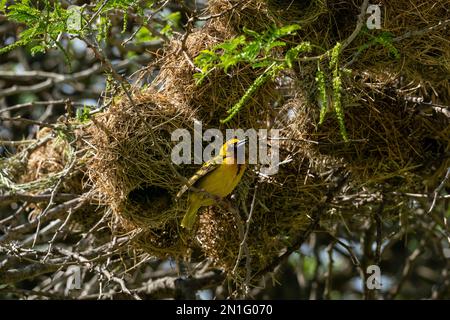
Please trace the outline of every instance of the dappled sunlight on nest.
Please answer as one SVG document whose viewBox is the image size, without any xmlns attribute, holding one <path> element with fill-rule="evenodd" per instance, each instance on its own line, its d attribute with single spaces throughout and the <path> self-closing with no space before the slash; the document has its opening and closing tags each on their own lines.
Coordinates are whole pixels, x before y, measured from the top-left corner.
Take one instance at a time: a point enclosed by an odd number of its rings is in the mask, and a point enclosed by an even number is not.
<svg viewBox="0 0 450 320">
<path fill-rule="evenodd" d="M 333 170 L 339 167 L 351 175 L 347 185 L 335 195 L 329 209 L 322 215 L 319 227 L 330 233 L 338 224 L 362 226 L 383 198 L 387 204 L 382 218 L 389 222 L 408 212 L 410 202 L 395 203 L 393 192 L 429 192 L 437 186 L 449 164 L 448 156 L 450 139 L 449 119 L 447 115 L 413 102 L 410 97 L 419 96 L 434 103 L 445 104 L 449 102 L 449 86 L 442 78 L 448 74 L 448 29 L 438 27 L 424 35 L 410 35 L 393 43 L 400 58 L 396 60 L 385 46 L 375 44 L 355 55 L 359 47 L 371 40 L 365 35 L 357 38 L 343 54 L 342 63 L 351 70 L 342 75 L 344 120 L 349 142 L 344 142 L 335 113 L 330 111 L 322 124 L 318 125 L 320 109 L 315 82 L 317 61 L 300 63 L 281 75 L 290 80 L 291 86 L 281 88 L 277 81 L 270 81 L 257 90 L 249 102 L 228 125 L 218 124 L 226 115 L 226 111 L 236 103 L 262 71 L 241 64 L 226 74 L 218 70 L 212 71 L 200 86 L 195 83 L 191 61 L 202 51 L 237 35 L 244 26 L 258 31 L 269 24 L 298 23 L 303 27 L 291 41 L 310 41 L 318 47 L 317 55 L 349 36 L 355 27 L 359 7 L 349 2 L 335 1 L 308 1 L 281 12 L 275 1 L 249 0 L 240 10 L 229 10 L 235 1 L 216 0 L 209 3 L 209 13 L 216 14 L 227 11 L 187 36 L 184 47 L 180 40 L 174 40 L 162 60 L 160 74 L 151 87 L 134 94 L 132 103 L 126 96 L 117 99 L 107 111 L 95 117 L 90 132 L 94 155 L 89 164 L 89 175 L 103 203 L 111 207 L 124 231 L 139 229 L 143 231 L 135 242 L 137 247 L 157 256 L 169 255 L 189 259 L 189 253 L 199 248 L 207 258 L 240 280 L 249 272 L 254 275 L 277 257 L 310 225 L 313 212 L 325 201 L 332 182 Z M 280 152 L 281 160 L 292 159 L 280 166 L 278 174 L 260 179 L 251 166 L 229 202 L 231 210 L 219 205 L 201 209 L 192 235 L 179 228 L 179 221 L 186 209 L 186 196 L 176 202 L 175 196 L 183 184 L 172 169 L 189 178 L 197 167 L 169 165 L 171 149 L 176 143 L 169 141 L 172 131 L 179 128 L 192 129 L 194 119 L 202 120 L 204 127 L 235 128 L 273 128 L 281 130 Z M 383 2 L 385 29 L 397 37 L 406 33 L 414 23 L 418 29 L 432 25 L 447 17 L 443 0 L 432 5 L 425 1 L 415 0 L 414 5 L 421 8 L 420 17 L 409 1 Z M 237 260 L 247 228 L 248 232 L 245 241 L 246 252 Z M 436 49 L 431 48 L 425 39 L 436 39 Z M 361 195 L 361 200 L 352 200 L 355 194 Z M 246 223 L 250 211 L 253 217 Z"/>
</svg>

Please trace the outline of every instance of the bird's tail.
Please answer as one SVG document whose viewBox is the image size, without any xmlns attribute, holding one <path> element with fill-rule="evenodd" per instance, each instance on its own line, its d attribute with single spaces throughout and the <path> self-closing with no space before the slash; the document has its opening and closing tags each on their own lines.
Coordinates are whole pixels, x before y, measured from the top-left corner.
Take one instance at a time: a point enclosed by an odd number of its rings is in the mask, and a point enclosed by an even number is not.
<svg viewBox="0 0 450 320">
<path fill-rule="evenodd" d="M 192 229 L 193 226 L 196 220 L 197 212 L 199 209 L 201 205 L 197 201 L 193 201 L 189 206 L 186 213 L 183 218 L 181 224 L 181 226 L 189 230 Z"/>
</svg>

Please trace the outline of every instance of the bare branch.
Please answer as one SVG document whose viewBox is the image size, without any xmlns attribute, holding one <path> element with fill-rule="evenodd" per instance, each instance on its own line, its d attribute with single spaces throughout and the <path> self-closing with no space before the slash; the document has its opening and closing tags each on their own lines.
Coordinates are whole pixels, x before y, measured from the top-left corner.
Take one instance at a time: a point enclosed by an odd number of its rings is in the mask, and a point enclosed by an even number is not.
<svg viewBox="0 0 450 320">
<path fill-rule="evenodd" d="M 77 199 L 70 200 L 62 204 L 56 206 L 48 211 L 46 215 L 41 218 L 41 223 L 44 223 L 53 220 L 62 218 L 66 212 L 70 209 L 75 211 L 81 208 L 88 200 L 84 198 L 75 198 Z M 37 227 L 38 222 L 36 219 L 35 221 L 28 223 L 23 224 L 14 228 L 10 229 L 7 233 L 0 237 L 0 244 L 6 243 L 6 242 L 17 239 L 23 234 L 29 232 L 33 230 Z"/>
<path fill-rule="evenodd" d="M 19 201 L 26 201 L 32 203 L 45 202 L 51 199 L 51 194 L 41 194 L 35 195 L 23 193 L 7 193 L 0 196 L 0 202 L 5 203 L 9 203 Z M 71 194 L 59 193 L 54 196 L 54 200 L 58 202 L 71 200 L 76 198 L 81 195 Z"/>
</svg>

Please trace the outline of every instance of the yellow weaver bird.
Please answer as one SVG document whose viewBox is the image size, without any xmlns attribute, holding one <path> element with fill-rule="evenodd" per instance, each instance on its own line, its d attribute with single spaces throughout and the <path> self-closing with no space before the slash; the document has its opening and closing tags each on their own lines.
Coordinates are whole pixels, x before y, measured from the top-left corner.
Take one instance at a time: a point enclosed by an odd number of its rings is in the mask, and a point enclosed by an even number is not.
<svg viewBox="0 0 450 320">
<path fill-rule="evenodd" d="M 240 181 L 246 168 L 246 164 L 238 164 L 238 155 L 245 155 L 245 146 L 246 140 L 239 140 L 235 138 L 229 140 L 222 146 L 218 155 L 212 159 L 204 163 L 202 167 L 190 178 L 185 186 L 177 193 L 177 198 L 192 187 L 205 192 L 190 192 L 188 198 L 189 205 L 187 211 L 182 220 L 181 226 L 187 229 L 191 229 L 195 222 L 197 213 L 200 207 L 213 205 L 216 201 L 214 197 L 224 198 L 230 194 Z"/>
</svg>

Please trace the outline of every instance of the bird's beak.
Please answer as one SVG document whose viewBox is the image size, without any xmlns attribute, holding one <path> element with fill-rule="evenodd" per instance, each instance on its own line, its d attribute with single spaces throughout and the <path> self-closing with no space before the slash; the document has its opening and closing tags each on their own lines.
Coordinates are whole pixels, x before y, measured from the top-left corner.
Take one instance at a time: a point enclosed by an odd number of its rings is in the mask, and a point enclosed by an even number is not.
<svg viewBox="0 0 450 320">
<path fill-rule="evenodd" d="M 238 164 L 245 164 L 246 160 L 245 162 L 246 154 L 245 145 L 248 140 L 249 139 L 244 139 L 239 141 L 238 141 L 235 146 L 235 152 L 236 154 L 234 156 L 237 161 Z"/>
<path fill-rule="evenodd" d="M 238 141 L 236 145 L 237 150 L 239 150 L 245 147 L 245 145 L 248 141 L 248 138 L 245 138 L 245 139 Z"/>
</svg>

